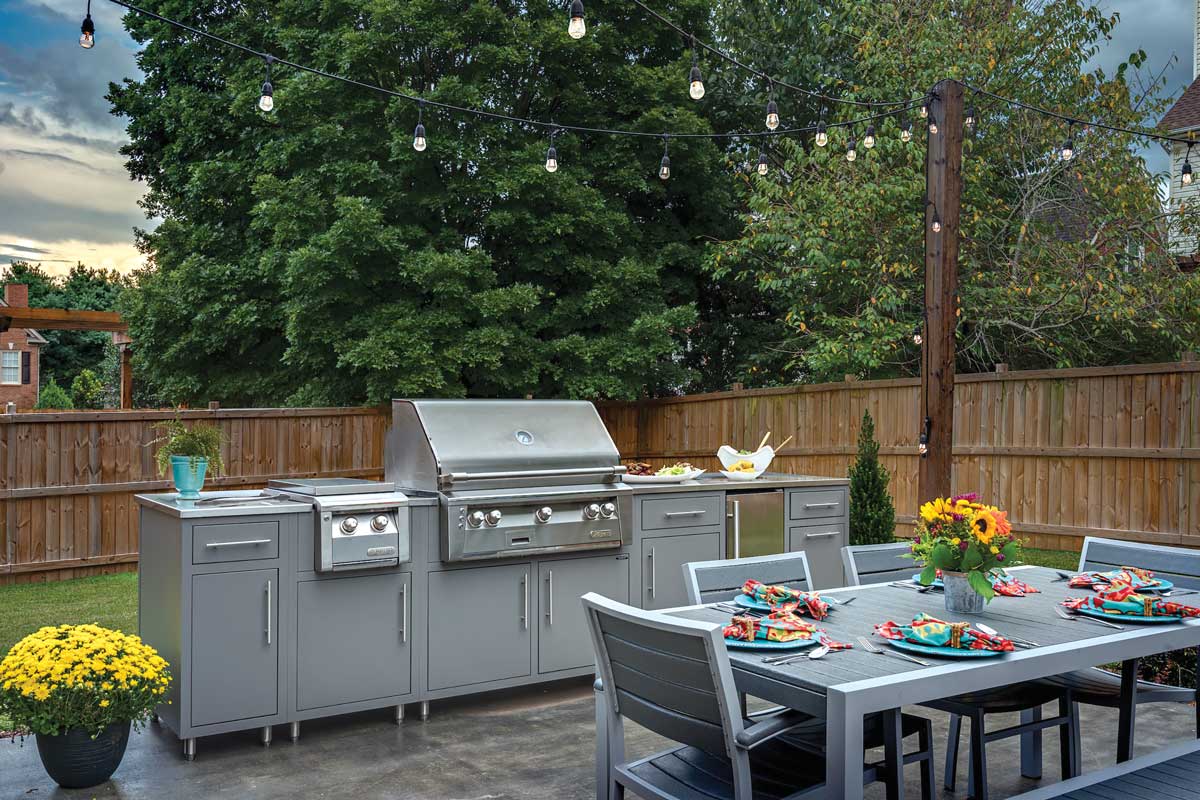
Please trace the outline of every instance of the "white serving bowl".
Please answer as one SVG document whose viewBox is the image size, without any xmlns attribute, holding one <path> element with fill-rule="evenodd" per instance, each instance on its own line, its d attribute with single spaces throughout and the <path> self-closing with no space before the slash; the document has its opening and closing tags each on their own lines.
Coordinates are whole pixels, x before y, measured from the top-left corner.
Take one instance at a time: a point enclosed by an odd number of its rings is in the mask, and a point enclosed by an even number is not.
<svg viewBox="0 0 1200 800">
<path fill-rule="evenodd" d="M 737 481 L 746 482 L 754 480 L 764 473 L 762 469 L 754 472 L 733 472 L 722 470 L 721 474 L 728 479 L 732 481 Z"/>
<path fill-rule="evenodd" d="M 755 452 L 747 456 L 739 455 L 738 450 L 724 444 L 717 452 L 717 456 L 723 467 L 727 470 L 734 464 L 741 460 L 748 460 L 753 463 L 757 471 L 756 476 L 766 471 L 775 456 L 775 452 L 771 446 L 765 445 Z"/>
</svg>

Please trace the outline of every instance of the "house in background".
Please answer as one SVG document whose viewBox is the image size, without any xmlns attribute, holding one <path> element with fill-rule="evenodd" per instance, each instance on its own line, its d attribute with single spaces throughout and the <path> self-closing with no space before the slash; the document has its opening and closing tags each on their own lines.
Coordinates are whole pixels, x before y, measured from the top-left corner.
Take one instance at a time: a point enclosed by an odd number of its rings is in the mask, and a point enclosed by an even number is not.
<svg viewBox="0 0 1200 800">
<path fill-rule="evenodd" d="M 1171 166 L 1168 199 L 1169 207 L 1173 212 L 1186 202 L 1191 207 L 1200 197 L 1200 78 L 1200 2 L 1198 2 L 1194 22 L 1193 81 L 1160 121 L 1159 128 L 1171 135 L 1197 140 L 1193 146 L 1180 142 L 1171 142 L 1170 147 Z M 1171 229 L 1169 238 L 1170 248 L 1182 269 L 1194 269 L 1200 262 L 1200 249 L 1196 236 Z M 1190 182 L 1184 183 L 1182 169 L 1186 159 L 1195 172 Z"/>
<path fill-rule="evenodd" d="M 34 329 L 13 328 L 0 333 L 0 411 L 11 402 L 20 410 L 32 409 L 37 402 L 39 395 L 40 348 L 48 342 Z M 4 297 L 0 302 L 2 306 L 18 308 L 28 307 L 28 287 L 23 284 L 5 284 Z"/>
</svg>

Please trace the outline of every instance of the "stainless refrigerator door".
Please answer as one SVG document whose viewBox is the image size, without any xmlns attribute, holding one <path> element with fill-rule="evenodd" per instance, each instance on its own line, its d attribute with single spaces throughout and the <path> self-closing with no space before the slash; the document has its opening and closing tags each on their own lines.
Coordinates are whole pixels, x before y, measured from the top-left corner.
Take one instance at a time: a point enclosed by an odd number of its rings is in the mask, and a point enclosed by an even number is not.
<svg viewBox="0 0 1200 800">
<path fill-rule="evenodd" d="M 783 489 L 763 492 L 727 493 L 727 535 L 726 558 L 738 558 L 777 554 L 786 552 L 785 509 Z"/>
</svg>

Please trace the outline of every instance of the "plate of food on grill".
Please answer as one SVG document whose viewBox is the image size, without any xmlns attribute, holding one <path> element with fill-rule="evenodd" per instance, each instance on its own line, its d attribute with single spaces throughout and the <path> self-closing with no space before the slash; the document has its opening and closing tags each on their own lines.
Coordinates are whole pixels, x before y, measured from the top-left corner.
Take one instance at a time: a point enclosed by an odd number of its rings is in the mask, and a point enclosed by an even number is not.
<svg viewBox="0 0 1200 800">
<path fill-rule="evenodd" d="M 704 474 L 704 470 L 696 468 L 687 462 L 678 462 L 669 466 L 658 468 L 644 462 L 637 462 L 627 466 L 627 472 L 621 477 L 625 483 L 634 484 L 667 484 L 682 483 L 696 478 Z"/>
</svg>

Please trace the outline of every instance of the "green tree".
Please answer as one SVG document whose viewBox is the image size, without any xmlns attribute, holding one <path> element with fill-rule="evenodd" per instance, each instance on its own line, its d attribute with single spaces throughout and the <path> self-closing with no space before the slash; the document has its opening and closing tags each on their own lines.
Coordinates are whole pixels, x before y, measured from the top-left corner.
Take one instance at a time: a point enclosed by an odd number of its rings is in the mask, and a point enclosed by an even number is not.
<svg viewBox="0 0 1200 800">
<path fill-rule="evenodd" d="M 138 59 L 145 78 L 110 87 L 114 111 L 129 119 L 128 169 L 147 184 L 146 211 L 164 221 L 140 240 L 152 262 L 122 303 L 136 341 L 137 372 L 175 402 L 217 398 L 234 404 L 375 402 L 396 395 L 522 395 L 624 398 L 694 388 L 731 379 L 754 346 L 764 304 L 754 284 L 727 285 L 702 271 L 707 238 L 736 233 L 735 197 L 718 143 L 682 138 L 669 142 L 674 175 L 666 183 L 655 176 L 663 141 L 561 133 L 555 140 L 560 167 L 552 176 L 543 169 L 547 133 L 425 109 L 428 150 L 415 153 L 411 141 L 418 110 L 411 104 L 283 68 L 273 71 L 275 113 L 267 115 L 254 108 L 264 71 L 261 62 L 181 37 L 155 21 L 130 15 L 125 25 L 144 48 Z M 688 100 L 685 86 L 691 57 L 680 37 L 627 3 L 589 2 L 590 35 L 576 42 L 567 37 L 561 2 L 348 0 L 319 7 L 298 1 L 226 3 L 155 0 L 149 8 L 283 57 L 436 100 L 575 125 L 703 133 L 737 122 L 705 116 L 741 88 L 706 62 L 712 85 L 704 104 Z M 702 0 L 676 0 L 666 12 L 709 37 L 711 6 Z"/>
<path fill-rule="evenodd" d="M 70 394 L 75 408 L 84 409 L 99 409 L 104 407 L 105 402 L 105 388 L 103 383 L 94 371 L 85 368 L 73 379 L 70 389 Z"/>
<path fill-rule="evenodd" d="M 59 385 L 54 379 L 50 379 L 48 383 L 42 386 L 35 408 L 39 410 L 45 409 L 68 410 L 73 408 L 71 397 L 64 388 Z"/>
<path fill-rule="evenodd" d="M 850 544 L 856 545 L 888 543 L 895 540 L 895 509 L 888 491 L 890 477 L 887 470 L 878 460 L 879 445 L 875 438 L 875 425 L 869 411 L 864 411 L 858 438 L 858 448 L 856 460 L 849 470 Z"/>
<path fill-rule="evenodd" d="M 1166 246 L 1169 229 L 1195 230 L 1197 210 L 1165 210 L 1158 193 L 1164 176 L 1149 173 L 1135 138 L 1075 126 L 1075 158 L 1069 162 L 1054 157 L 1068 133 L 1065 124 L 967 92 L 967 103 L 979 111 L 979 128 L 968 140 L 964 158 L 957 367 L 964 371 L 988 369 L 997 361 L 1023 368 L 1099 365 L 1174 358 L 1200 341 L 1200 274 L 1181 274 Z M 917 374 L 921 352 L 913 337 L 923 324 L 925 131 L 913 113 L 877 123 L 878 145 L 868 151 L 863 145 L 864 127 L 832 130 L 828 147 L 814 147 L 811 139 L 779 138 L 770 148 L 776 169 L 766 177 L 748 174 L 739 177 L 748 215 L 741 235 L 714 248 L 710 266 L 720 280 L 751 280 L 766 294 L 788 298 L 784 329 L 773 346 L 790 355 L 775 381 L 840 379 L 846 373 L 870 378 Z M 838 1 L 827 5 L 849 59 L 830 61 L 846 96 L 873 102 L 920 95 L 942 78 L 952 78 L 1064 114 L 1129 126 L 1154 122 L 1165 106 L 1161 81 L 1139 76 L 1147 56 L 1139 51 L 1111 76 L 1086 65 L 1119 21 L 1083 0 L 1058 0 L 1029 4 L 997 0 L 934 0 L 922 3 Z M 901 142 L 898 126 L 906 118 L 918 123 L 912 143 Z M 862 112 L 840 108 L 829 110 L 829 120 L 851 120 Z M 856 162 L 844 158 L 851 134 L 860 140 Z"/>
</svg>

